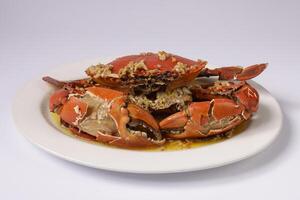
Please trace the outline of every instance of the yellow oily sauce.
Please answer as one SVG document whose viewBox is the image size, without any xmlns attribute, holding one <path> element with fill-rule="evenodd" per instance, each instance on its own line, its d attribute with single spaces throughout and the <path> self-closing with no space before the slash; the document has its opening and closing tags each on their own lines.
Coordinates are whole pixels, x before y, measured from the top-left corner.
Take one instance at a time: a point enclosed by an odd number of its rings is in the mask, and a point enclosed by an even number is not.
<svg viewBox="0 0 300 200">
<path fill-rule="evenodd" d="M 168 139 L 164 145 L 158 147 L 136 148 L 128 148 L 132 150 L 153 151 L 173 151 L 191 149 L 209 145 L 221 142 L 230 138 L 242 132 L 247 128 L 250 123 L 250 120 L 244 122 L 240 125 L 236 127 L 227 134 L 227 136 L 217 136 L 209 138 L 199 139 L 172 140 Z M 111 147 L 116 148 L 116 147 L 92 140 L 73 134 L 69 129 L 65 127 L 61 124 L 59 115 L 55 113 L 50 112 L 50 118 L 55 127 L 57 128 L 63 133 L 69 136 L 78 138 L 84 141 L 90 142 L 90 143 L 98 145 L 103 145 Z"/>
</svg>

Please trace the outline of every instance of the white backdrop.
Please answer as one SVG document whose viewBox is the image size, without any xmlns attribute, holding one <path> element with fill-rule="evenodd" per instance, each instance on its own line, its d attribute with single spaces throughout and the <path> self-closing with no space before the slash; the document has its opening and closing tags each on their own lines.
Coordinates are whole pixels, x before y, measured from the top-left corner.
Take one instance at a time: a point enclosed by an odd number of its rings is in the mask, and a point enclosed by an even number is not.
<svg viewBox="0 0 300 200">
<path fill-rule="evenodd" d="M 1 0 L 0 5 L 0 88 L 2 94 L 0 100 L 0 199 L 60 199 L 64 198 L 81 199 L 155 199 L 159 198 L 188 199 L 252 199 L 299 199 L 300 158 L 299 113 L 300 108 L 298 82 L 300 54 L 299 1 L 178 1 L 156 0 L 148 1 L 17 1 Z M 117 173 L 87 168 L 57 158 L 38 149 L 25 140 L 15 129 L 11 114 L 11 103 L 17 89 L 32 78 L 44 74 L 57 65 L 100 57 L 113 56 L 157 50 L 164 50 L 188 57 L 208 60 L 211 66 L 232 65 L 247 65 L 263 62 L 269 62 L 269 68 L 255 80 L 264 86 L 279 100 L 284 112 L 284 125 L 281 135 L 268 149 L 256 156 L 244 161 L 227 166 L 209 170 L 180 174 L 158 175 L 140 175 Z"/>
</svg>

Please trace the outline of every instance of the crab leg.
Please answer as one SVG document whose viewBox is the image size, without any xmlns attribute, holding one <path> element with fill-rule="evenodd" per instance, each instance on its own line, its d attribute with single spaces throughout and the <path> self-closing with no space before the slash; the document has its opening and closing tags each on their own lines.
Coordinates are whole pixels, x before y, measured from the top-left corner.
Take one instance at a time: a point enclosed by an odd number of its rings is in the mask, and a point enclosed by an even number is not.
<svg viewBox="0 0 300 200">
<path fill-rule="evenodd" d="M 68 86 L 71 87 L 86 87 L 91 86 L 90 81 L 89 83 L 90 79 L 89 78 L 83 79 L 74 80 L 70 81 L 60 81 L 49 76 L 46 76 L 41 79 L 56 87 L 61 88 Z"/>
<path fill-rule="evenodd" d="M 206 77 L 213 76 L 219 76 L 219 80 L 237 80 L 242 81 L 251 79 L 257 76 L 264 71 L 267 66 L 267 63 L 262 63 L 264 64 L 258 64 L 250 66 L 244 68 L 237 66 L 229 67 L 225 67 L 217 68 L 213 69 L 205 68 L 201 71 L 200 76 L 208 76 Z"/>
</svg>

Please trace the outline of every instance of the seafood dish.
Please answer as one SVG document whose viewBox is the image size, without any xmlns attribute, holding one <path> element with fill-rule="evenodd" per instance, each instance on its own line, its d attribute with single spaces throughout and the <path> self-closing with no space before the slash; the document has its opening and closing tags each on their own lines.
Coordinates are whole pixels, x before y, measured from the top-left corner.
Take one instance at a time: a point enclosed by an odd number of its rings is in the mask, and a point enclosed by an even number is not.
<svg viewBox="0 0 300 200">
<path fill-rule="evenodd" d="M 49 111 L 59 116 L 60 123 L 74 134 L 98 142 L 122 148 L 139 148 L 160 147 L 171 141 L 181 141 L 206 140 L 217 137 L 226 137 L 226 135 L 246 121 L 248 121 L 258 109 L 259 101 L 259 93 L 246 81 L 259 75 L 267 67 L 266 63 L 252 65 L 247 67 L 233 66 L 212 68 L 206 67 L 207 62 L 203 60 L 193 60 L 161 51 L 157 53 L 145 53 L 120 57 L 106 64 L 98 64 L 87 67 L 85 78 L 77 80 L 58 80 L 52 77 L 46 76 L 42 79 L 54 86 L 56 90 L 49 96 Z"/>
</svg>

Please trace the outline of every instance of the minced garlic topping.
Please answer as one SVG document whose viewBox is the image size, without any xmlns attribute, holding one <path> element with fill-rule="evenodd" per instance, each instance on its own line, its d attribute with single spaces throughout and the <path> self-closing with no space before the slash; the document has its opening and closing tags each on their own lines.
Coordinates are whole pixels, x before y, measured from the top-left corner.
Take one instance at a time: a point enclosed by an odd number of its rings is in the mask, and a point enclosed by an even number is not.
<svg viewBox="0 0 300 200">
<path fill-rule="evenodd" d="M 112 73 L 112 67 L 114 66 L 110 65 L 98 64 L 97 65 L 93 65 L 89 67 L 86 71 L 86 73 L 94 78 L 105 77 L 113 77 L 117 78 L 119 76 L 116 74 Z"/>
<path fill-rule="evenodd" d="M 132 61 L 127 64 L 126 66 L 121 69 L 120 68 L 119 75 L 120 77 L 125 76 L 134 77 L 135 73 L 138 71 L 143 70 L 147 71 L 148 69 L 143 60 L 142 60 L 138 62 L 132 62 Z"/>
<path fill-rule="evenodd" d="M 192 101 L 192 96 L 191 91 L 184 87 L 182 88 L 178 88 L 174 90 L 170 91 L 162 92 L 157 92 L 155 100 L 151 100 L 149 99 L 144 95 L 135 96 L 131 95 L 129 97 L 130 100 L 140 106 L 148 110 L 150 109 L 157 110 L 168 108 L 174 104 L 176 104 L 180 107 L 184 106 L 186 101 Z"/>
<path fill-rule="evenodd" d="M 164 51 L 159 51 L 158 54 L 159 59 L 162 61 L 166 60 L 169 56 L 169 54 Z"/>
<path fill-rule="evenodd" d="M 183 62 L 176 62 L 178 63 L 174 66 L 173 70 L 181 74 L 182 74 L 186 73 L 187 69 L 187 64 L 181 63 Z"/>
</svg>

